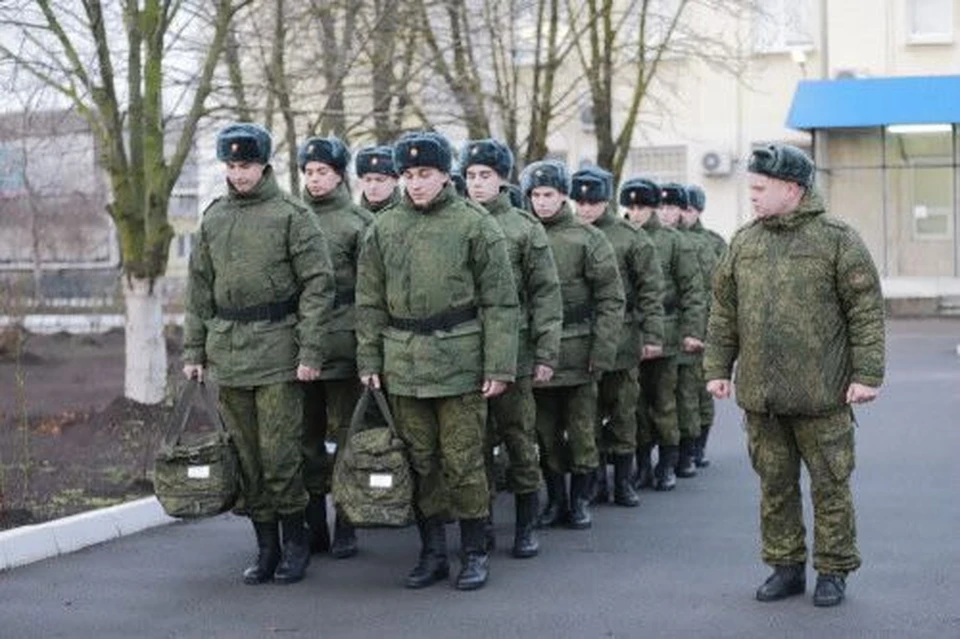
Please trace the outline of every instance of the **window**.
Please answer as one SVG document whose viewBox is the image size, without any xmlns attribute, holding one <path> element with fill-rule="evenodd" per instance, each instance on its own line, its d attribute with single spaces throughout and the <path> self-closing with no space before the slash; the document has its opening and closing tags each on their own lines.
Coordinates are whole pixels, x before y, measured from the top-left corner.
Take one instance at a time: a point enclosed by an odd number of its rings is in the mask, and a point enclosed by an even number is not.
<svg viewBox="0 0 960 639">
<path fill-rule="evenodd" d="M 24 176 L 25 158 L 24 149 L 12 146 L 0 146 L 0 198 L 7 197 L 15 197 L 25 194 L 25 181 Z"/>
<path fill-rule="evenodd" d="M 814 12 L 812 0 L 759 0 L 758 7 L 753 16 L 752 30 L 754 51 L 760 53 L 782 52 L 797 48 L 802 49 L 811 48 L 814 43 L 813 36 Z"/>
<path fill-rule="evenodd" d="M 953 0 L 908 0 L 908 30 L 907 41 L 914 44 L 935 43 L 951 43 L 954 38 L 954 23 Z"/>
<path fill-rule="evenodd" d="M 687 150 L 685 146 L 660 146 L 658 147 L 644 147 L 632 148 L 629 153 L 628 163 L 629 177 L 641 176 L 650 178 L 659 183 L 670 182 L 687 183 Z"/>
</svg>

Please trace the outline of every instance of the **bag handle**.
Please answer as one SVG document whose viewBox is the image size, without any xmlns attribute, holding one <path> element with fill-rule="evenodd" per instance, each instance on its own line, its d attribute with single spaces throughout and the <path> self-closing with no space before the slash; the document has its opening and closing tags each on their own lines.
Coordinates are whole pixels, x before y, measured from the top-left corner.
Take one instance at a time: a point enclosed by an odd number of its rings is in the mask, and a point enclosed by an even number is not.
<svg viewBox="0 0 960 639">
<path fill-rule="evenodd" d="M 364 389 L 355 407 L 351 420 L 348 432 L 348 436 L 353 434 L 359 431 L 359 427 L 364 423 L 364 417 L 369 407 L 370 398 L 372 396 L 380 413 L 388 427 L 394 436 L 399 436 L 385 395 L 381 389 L 364 386 Z"/>
<path fill-rule="evenodd" d="M 164 437 L 160 448 L 165 451 L 170 451 L 178 444 L 185 430 L 190 413 L 190 409 L 199 391 L 205 408 L 214 422 L 215 428 L 221 435 L 227 433 L 222 418 L 206 386 L 195 378 L 191 378 L 181 390 L 170 419 L 170 426 Z"/>
</svg>

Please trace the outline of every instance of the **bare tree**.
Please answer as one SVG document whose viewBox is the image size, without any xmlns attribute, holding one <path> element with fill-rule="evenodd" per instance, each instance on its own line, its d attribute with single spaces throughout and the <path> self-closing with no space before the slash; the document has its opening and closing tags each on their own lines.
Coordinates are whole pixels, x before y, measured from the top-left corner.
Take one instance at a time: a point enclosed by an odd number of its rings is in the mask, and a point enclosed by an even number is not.
<svg viewBox="0 0 960 639">
<path fill-rule="evenodd" d="M 125 396 L 144 403 L 161 402 L 165 393 L 166 359 L 160 300 L 154 284 L 165 272 L 172 231 L 166 216 L 171 191 L 189 152 L 234 15 L 248 0 L 127 0 L 67 2 L 36 0 L 5 3 L 0 10 L 0 27 L 17 37 L 0 39 L 0 65 L 18 78 L 27 76 L 54 90 L 87 120 L 98 144 L 101 165 L 107 170 L 111 192 L 110 213 L 116 223 L 121 247 L 127 320 Z M 168 158 L 163 147 L 170 105 L 184 105 L 179 138 Z M 172 86 L 189 87 L 187 92 L 174 97 L 165 94 Z"/>
<path fill-rule="evenodd" d="M 585 32 L 585 37 L 577 39 L 576 51 L 588 86 L 597 143 L 597 163 L 613 172 L 618 181 L 628 157 L 642 108 L 653 98 L 651 88 L 654 81 L 663 79 L 662 66 L 666 59 L 699 60 L 723 72 L 739 74 L 743 64 L 735 45 L 709 29 L 710 21 L 702 18 L 709 16 L 720 19 L 755 10 L 751 0 L 585 0 L 582 4 L 566 0 L 571 24 Z M 628 87 L 628 97 L 619 103 L 614 96 L 614 87 Z M 699 19 L 687 19 L 694 13 L 699 14 Z"/>
</svg>

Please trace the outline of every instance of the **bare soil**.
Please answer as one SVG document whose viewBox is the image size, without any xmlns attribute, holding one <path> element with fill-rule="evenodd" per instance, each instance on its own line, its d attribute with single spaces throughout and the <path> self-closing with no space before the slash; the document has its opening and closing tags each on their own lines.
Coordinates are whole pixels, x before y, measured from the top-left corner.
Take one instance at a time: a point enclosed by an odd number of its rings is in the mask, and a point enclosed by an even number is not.
<svg viewBox="0 0 960 639">
<path fill-rule="evenodd" d="M 0 529 L 36 523 L 153 494 L 151 476 L 154 456 L 172 409 L 172 397 L 159 405 L 143 405 L 123 398 L 124 336 L 121 330 L 98 335 L 36 335 L 8 329 L 0 337 Z M 175 391 L 180 382 L 179 334 L 167 338 L 170 387 Z"/>
</svg>

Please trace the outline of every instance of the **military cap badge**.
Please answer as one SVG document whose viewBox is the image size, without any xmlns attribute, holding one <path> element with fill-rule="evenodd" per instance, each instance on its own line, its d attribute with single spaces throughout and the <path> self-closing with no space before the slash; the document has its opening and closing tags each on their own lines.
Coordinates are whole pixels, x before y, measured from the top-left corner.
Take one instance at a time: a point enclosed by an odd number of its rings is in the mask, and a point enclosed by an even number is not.
<svg viewBox="0 0 960 639">
<path fill-rule="evenodd" d="M 376 166 L 378 163 L 379 158 L 375 157 L 372 157 L 370 161 L 371 166 Z"/>
<path fill-rule="evenodd" d="M 632 201 L 636 201 L 637 197 L 637 193 L 635 190 L 631 190 L 629 193 L 630 200 Z"/>
<path fill-rule="evenodd" d="M 239 150 L 239 143 L 235 142 L 234 141 L 231 145 L 230 149 L 231 153 L 237 153 Z"/>
<path fill-rule="evenodd" d="M 419 155 L 419 151 L 417 147 L 411 147 L 409 151 L 409 155 L 411 158 L 415 158 Z"/>
</svg>

